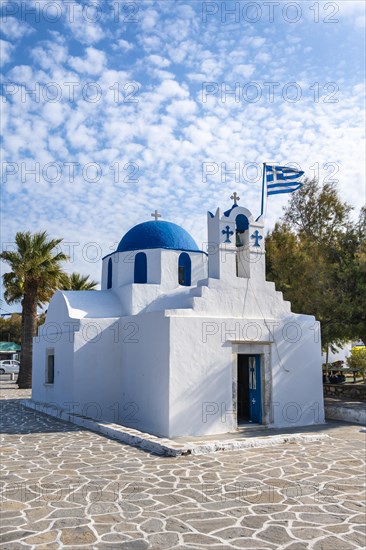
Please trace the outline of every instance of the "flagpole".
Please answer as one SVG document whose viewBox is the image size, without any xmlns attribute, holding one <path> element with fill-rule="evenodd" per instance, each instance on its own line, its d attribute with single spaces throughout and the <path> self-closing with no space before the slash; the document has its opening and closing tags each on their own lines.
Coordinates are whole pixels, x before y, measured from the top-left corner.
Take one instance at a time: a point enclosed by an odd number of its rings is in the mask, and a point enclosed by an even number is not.
<svg viewBox="0 0 366 550">
<path fill-rule="evenodd" d="M 265 179 L 266 163 L 263 163 L 263 167 L 262 184 L 262 190 L 261 207 L 261 216 L 263 215 L 264 211 L 264 195 Z"/>
</svg>

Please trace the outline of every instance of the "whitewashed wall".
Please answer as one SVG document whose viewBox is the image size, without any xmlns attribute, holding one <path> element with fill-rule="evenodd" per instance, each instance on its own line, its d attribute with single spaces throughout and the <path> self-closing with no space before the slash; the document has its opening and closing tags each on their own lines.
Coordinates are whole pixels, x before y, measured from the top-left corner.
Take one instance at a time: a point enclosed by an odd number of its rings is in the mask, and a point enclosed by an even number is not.
<svg viewBox="0 0 366 550">
<path fill-rule="evenodd" d="M 169 436 L 225 433 L 236 428 L 236 412 L 233 408 L 233 398 L 232 385 L 235 380 L 237 353 L 270 353 L 270 364 L 271 376 L 268 384 L 262 379 L 263 405 L 272 409 L 271 420 L 268 424 L 273 427 L 290 427 L 324 423 L 324 412 L 320 358 L 319 326 L 315 327 L 315 319 L 310 316 L 293 315 L 276 321 L 272 319 L 268 326 L 259 319 L 170 317 L 171 326 L 170 377 L 170 415 Z M 251 351 L 247 345 L 254 345 Z M 242 336 L 246 336 L 245 344 Z"/>
<path fill-rule="evenodd" d="M 236 420 L 230 412 L 221 416 L 221 405 L 225 404 L 227 410 L 232 411 L 232 354 L 231 345 L 222 344 L 219 332 L 211 337 L 206 334 L 215 330 L 215 326 L 220 324 L 220 319 L 215 318 L 171 317 L 170 319 L 170 369 L 169 392 L 169 436 L 197 435 L 221 433 L 231 431 L 236 427 Z"/>
<path fill-rule="evenodd" d="M 99 292 L 81 293 L 59 293 L 51 301 L 46 321 L 34 343 L 32 400 L 45 403 L 99 420 L 121 423 L 159 435 L 166 435 L 168 430 L 169 330 L 168 320 L 162 312 L 148 313 L 142 316 L 120 317 L 111 316 L 106 318 L 94 316 L 99 310 Z M 55 357 L 55 375 L 54 384 L 45 384 L 47 348 L 53 348 Z M 108 299 L 103 312 L 108 315 Z M 85 308 L 88 300 L 89 312 Z M 114 302 L 119 300 L 114 295 Z"/>
<path fill-rule="evenodd" d="M 273 386 L 272 401 L 274 421 L 273 425 L 277 427 L 300 426 L 324 423 L 324 408 L 321 361 L 320 328 L 314 317 L 294 314 L 283 319 L 280 326 L 275 329 L 275 345 L 272 345 L 272 374 Z"/>
</svg>

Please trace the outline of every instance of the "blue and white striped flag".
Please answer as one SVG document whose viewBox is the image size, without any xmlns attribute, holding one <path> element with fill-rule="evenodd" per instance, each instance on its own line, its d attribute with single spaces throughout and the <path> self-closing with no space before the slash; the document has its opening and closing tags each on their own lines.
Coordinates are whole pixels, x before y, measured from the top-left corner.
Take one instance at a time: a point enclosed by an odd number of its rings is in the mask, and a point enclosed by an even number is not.
<svg viewBox="0 0 366 550">
<path fill-rule="evenodd" d="M 291 193 L 297 190 L 303 186 L 303 183 L 299 181 L 305 172 L 287 167 L 269 165 L 265 165 L 267 189 L 267 196 L 284 193 Z"/>
</svg>

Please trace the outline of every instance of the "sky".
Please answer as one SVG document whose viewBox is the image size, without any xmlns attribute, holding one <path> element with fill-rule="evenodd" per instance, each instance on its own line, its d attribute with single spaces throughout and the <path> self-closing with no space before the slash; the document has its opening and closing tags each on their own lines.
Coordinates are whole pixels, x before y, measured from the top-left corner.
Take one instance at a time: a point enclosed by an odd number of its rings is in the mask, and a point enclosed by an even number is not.
<svg viewBox="0 0 366 550">
<path fill-rule="evenodd" d="M 365 4 L 363 0 L 319 1 L 276 1 L 204 2 L 193 0 L 6 1 L 1 4 L 1 92 L 2 250 L 12 248 L 16 231 L 47 231 L 51 237 L 63 238 L 62 250 L 71 256 L 65 271 L 78 271 L 100 282 L 101 258 L 112 252 L 130 227 L 152 218 L 151 213 L 158 209 L 163 219 L 183 226 L 203 249 L 207 240 L 206 212 L 230 208 L 234 190 L 256 218 L 260 214 L 262 162 L 301 167 L 307 177 L 317 176 L 321 182 L 335 181 L 342 199 L 352 204 L 356 214 L 365 202 L 364 128 L 365 38 Z M 289 200 L 289 195 L 270 196 L 266 205 L 266 229 L 271 229 Z M 3 304 L 2 312 L 20 309 Z"/>
</svg>

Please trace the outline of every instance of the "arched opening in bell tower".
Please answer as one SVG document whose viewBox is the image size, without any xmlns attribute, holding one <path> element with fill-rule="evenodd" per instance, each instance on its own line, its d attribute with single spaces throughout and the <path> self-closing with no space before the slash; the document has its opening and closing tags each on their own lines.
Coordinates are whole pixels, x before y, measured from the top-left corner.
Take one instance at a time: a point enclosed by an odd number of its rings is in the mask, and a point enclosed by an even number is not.
<svg viewBox="0 0 366 550">
<path fill-rule="evenodd" d="M 241 254 L 245 243 L 245 233 L 249 228 L 249 220 L 244 214 L 240 214 L 235 218 L 236 226 L 235 234 L 236 238 L 236 245 L 237 249 L 236 258 L 236 276 L 244 276 L 241 274 L 243 270 L 239 268 L 239 264 L 243 264 L 243 258 Z"/>
<path fill-rule="evenodd" d="M 239 214 L 236 218 L 235 220 L 236 224 L 236 246 L 240 247 L 244 245 L 244 234 L 247 229 L 248 231 L 249 225 L 249 221 L 247 217 L 243 214 Z"/>
</svg>

